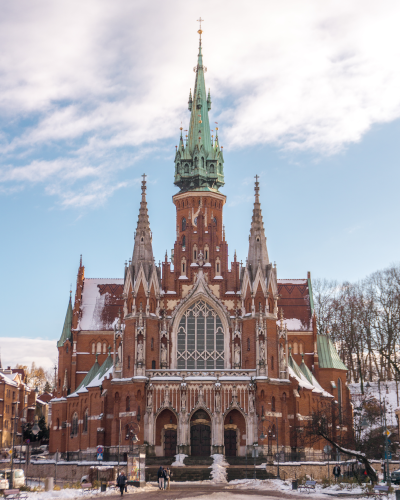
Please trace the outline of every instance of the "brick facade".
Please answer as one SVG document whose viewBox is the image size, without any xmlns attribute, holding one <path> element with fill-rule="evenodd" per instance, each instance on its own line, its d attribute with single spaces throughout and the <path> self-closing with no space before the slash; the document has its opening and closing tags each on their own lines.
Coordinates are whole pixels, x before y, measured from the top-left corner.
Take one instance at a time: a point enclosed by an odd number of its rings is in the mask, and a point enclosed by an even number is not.
<svg viewBox="0 0 400 500">
<path fill-rule="evenodd" d="M 132 258 L 126 264 L 123 279 L 87 279 L 81 259 L 79 267 L 70 330 L 66 322 L 59 344 L 58 383 L 53 402 L 50 451 L 74 451 L 92 449 L 101 444 L 110 447 L 127 446 L 126 439 L 133 428 L 140 442 L 146 444 L 148 453 L 163 455 L 176 435 L 176 453 L 201 453 L 202 445 L 194 444 L 194 440 L 209 442 L 210 452 L 224 453 L 224 430 L 237 430 L 236 454 L 244 454 L 256 441 L 269 452 L 277 447 L 277 438 L 285 451 L 299 448 L 291 429 L 301 426 L 319 404 L 331 405 L 340 387 L 340 401 L 345 411 L 350 411 L 349 393 L 346 384 L 346 370 L 343 364 L 326 361 L 321 365 L 318 353 L 319 345 L 331 352 L 334 346 L 317 338 L 310 275 L 300 280 L 279 280 L 276 267 L 269 261 L 260 203 L 258 178 L 255 184 L 255 198 L 246 265 L 239 263 L 235 253 L 233 262 L 228 262 L 228 249 L 223 222 L 223 210 L 227 198 L 217 190 L 223 183 L 223 153 L 217 138 L 209 137 L 208 112 L 211 108 L 211 99 L 205 95 L 201 48 L 196 74 L 195 99 L 189 98 L 189 108 L 192 112 L 189 136 L 185 146 L 182 134 L 175 158 L 175 184 L 182 189 L 172 198 L 176 209 L 175 242 L 170 261 L 167 255 L 160 266 L 155 265 L 147 207 L 145 178 L 142 183 L 142 193 Z M 260 429 L 266 427 L 268 443 L 259 441 Z M 208 421 L 194 417 L 201 409 Z M 167 430 L 170 441 L 163 439 Z"/>
</svg>

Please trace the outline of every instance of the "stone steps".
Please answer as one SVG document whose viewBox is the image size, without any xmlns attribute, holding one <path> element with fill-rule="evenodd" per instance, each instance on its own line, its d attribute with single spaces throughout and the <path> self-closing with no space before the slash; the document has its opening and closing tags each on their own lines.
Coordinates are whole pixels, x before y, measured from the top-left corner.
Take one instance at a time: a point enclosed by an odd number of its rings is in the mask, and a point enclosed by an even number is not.
<svg viewBox="0 0 400 500">
<path fill-rule="evenodd" d="M 254 468 L 248 468 L 246 473 L 246 469 L 242 467 L 237 467 L 227 467 L 227 478 L 228 482 L 233 480 L 240 479 L 245 479 L 247 474 L 247 479 L 254 479 Z M 267 472 L 265 469 L 257 469 L 256 467 L 255 471 L 256 479 L 263 480 L 270 479 L 274 479 L 277 477 Z"/>
<path fill-rule="evenodd" d="M 235 456 L 237 457 L 225 457 L 225 461 L 231 465 L 241 465 L 246 466 L 246 457 L 241 457 Z M 266 457 L 256 457 L 255 459 L 252 457 L 247 457 L 247 465 L 248 467 L 252 467 L 255 463 L 257 465 L 261 465 L 262 463 L 266 463 L 267 461 Z"/>
<path fill-rule="evenodd" d="M 171 480 L 176 482 L 187 481 L 196 481 L 211 480 L 211 469 L 204 467 L 200 468 L 196 467 L 172 467 L 170 468 L 172 475 Z M 146 481 L 158 481 L 157 475 L 158 467 L 146 467 Z"/>
<path fill-rule="evenodd" d="M 183 463 L 188 466 L 208 466 L 212 465 L 213 461 L 212 457 L 208 456 L 189 456 L 185 458 Z"/>
</svg>

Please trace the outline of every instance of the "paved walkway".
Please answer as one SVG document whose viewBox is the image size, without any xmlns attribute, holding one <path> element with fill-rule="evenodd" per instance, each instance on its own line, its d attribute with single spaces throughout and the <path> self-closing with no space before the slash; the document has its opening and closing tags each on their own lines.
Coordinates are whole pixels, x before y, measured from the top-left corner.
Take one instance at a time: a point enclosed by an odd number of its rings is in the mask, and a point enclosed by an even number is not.
<svg viewBox="0 0 400 500">
<path fill-rule="evenodd" d="M 123 497 L 130 500 L 176 500 L 189 498 L 200 497 L 205 495 L 209 496 L 210 500 L 214 499 L 218 500 L 219 497 L 223 498 L 234 497 L 238 500 L 246 496 L 277 498 L 277 499 L 288 498 L 292 500 L 304 500 L 304 494 L 297 495 L 292 493 L 289 495 L 282 491 L 266 490 L 254 490 L 236 489 L 226 484 L 217 485 L 215 484 L 205 484 L 199 483 L 195 484 L 181 483 L 171 483 L 171 490 L 159 490 L 157 486 L 144 492 L 129 493 L 125 493 Z M 107 500 L 114 500 L 121 499 L 120 493 L 112 496 L 107 495 L 106 497 L 99 495 L 93 498 Z M 313 495 L 314 500 L 316 497 L 323 498 L 318 495 Z"/>
</svg>

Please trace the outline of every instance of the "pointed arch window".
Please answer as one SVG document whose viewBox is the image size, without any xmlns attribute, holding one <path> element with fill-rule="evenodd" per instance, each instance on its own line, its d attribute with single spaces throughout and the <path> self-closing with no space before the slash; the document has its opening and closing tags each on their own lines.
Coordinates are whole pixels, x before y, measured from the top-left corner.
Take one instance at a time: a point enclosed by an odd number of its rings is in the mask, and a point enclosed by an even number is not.
<svg viewBox="0 0 400 500">
<path fill-rule="evenodd" d="M 194 244 L 193 249 L 193 260 L 196 261 L 197 259 L 197 246 L 198 245 Z"/>
<path fill-rule="evenodd" d="M 186 261 L 185 257 L 183 257 L 181 263 L 181 276 L 186 276 Z"/>
<path fill-rule="evenodd" d="M 296 342 L 294 342 L 293 347 L 293 354 L 298 354 L 298 343 Z"/>
<path fill-rule="evenodd" d="M 92 354 L 95 354 L 96 350 L 96 345 L 94 341 L 92 344 Z"/>
<path fill-rule="evenodd" d="M 339 418 L 339 422 L 341 425 L 342 421 L 342 382 L 340 378 L 338 378 L 337 388 L 338 396 L 338 402 Z"/>
<path fill-rule="evenodd" d="M 72 418 L 71 429 L 71 436 L 76 436 L 78 433 L 78 414 L 75 412 Z"/>
<path fill-rule="evenodd" d="M 88 432 L 88 422 L 89 414 L 88 409 L 86 409 L 84 414 L 83 425 L 83 432 Z"/>
<path fill-rule="evenodd" d="M 107 352 L 107 343 L 105 342 L 103 342 L 103 354 L 106 354 Z"/>
<path fill-rule="evenodd" d="M 180 321 L 178 329 L 177 340 L 177 365 L 178 369 L 224 369 L 224 334 L 221 320 L 217 313 L 205 301 L 198 301 L 187 309 Z"/>
<path fill-rule="evenodd" d="M 186 229 L 186 220 L 184 217 L 182 220 L 182 225 L 181 223 L 182 229 L 182 231 L 185 231 Z"/>
<path fill-rule="evenodd" d="M 185 234 L 182 238 L 182 244 L 183 250 L 186 246 L 186 241 Z"/>
<path fill-rule="evenodd" d="M 250 338 L 247 338 L 247 351 L 250 351 Z"/>
<path fill-rule="evenodd" d="M 128 395 L 126 398 L 126 412 L 130 412 L 130 398 Z"/>
<path fill-rule="evenodd" d="M 97 348 L 96 352 L 99 354 L 101 354 L 101 342 L 98 342 L 97 344 Z"/>
<path fill-rule="evenodd" d="M 271 401 L 271 411 L 275 412 L 276 411 L 275 398 L 276 397 L 272 396 Z"/>
</svg>

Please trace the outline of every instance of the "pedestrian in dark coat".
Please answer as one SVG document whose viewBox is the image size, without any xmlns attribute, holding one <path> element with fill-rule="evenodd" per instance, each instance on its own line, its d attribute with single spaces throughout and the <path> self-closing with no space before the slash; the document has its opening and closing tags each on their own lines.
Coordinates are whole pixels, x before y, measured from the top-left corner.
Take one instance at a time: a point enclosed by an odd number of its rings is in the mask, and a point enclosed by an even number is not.
<svg viewBox="0 0 400 500">
<path fill-rule="evenodd" d="M 159 485 L 159 489 L 162 489 L 163 487 L 163 481 L 164 477 L 163 472 L 163 468 L 161 465 L 160 468 L 158 470 L 157 474 Z"/>
<path fill-rule="evenodd" d="M 121 494 L 122 497 L 125 489 L 126 481 L 126 477 L 123 471 L 122 471 L 118 477 L 117 480 L 117 485 L 119 486 Z"/>
<path fill-rule="evenodd" d="M 335 477 L 335 478 L 336 483 L 341 474 L 341 469 L 339 464 L 336 464 L 333 470 L 333 473 Z"/>
</svg>

